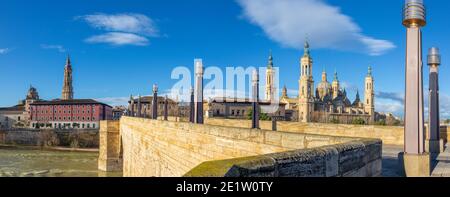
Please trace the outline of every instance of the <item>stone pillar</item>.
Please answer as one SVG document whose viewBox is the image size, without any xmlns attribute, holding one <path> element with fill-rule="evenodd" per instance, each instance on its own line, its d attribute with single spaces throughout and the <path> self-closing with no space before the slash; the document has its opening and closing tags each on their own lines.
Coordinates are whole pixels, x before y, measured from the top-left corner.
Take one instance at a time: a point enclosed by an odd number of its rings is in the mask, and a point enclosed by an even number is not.
<svg viewBox="0 0 450 197">
<path fill-rule="evenodd" d="M 129 116 L 134 117 L 135 115 L 134 106 L 135 108 L 134 103 L 134 99 L 132 95 L 130 97 L 130 104 L 129 108 L 130 106 L 129 112 Z"/>
<path fill-rule="evenodd" d="M 190 105 L 189 118 L 189 122 L 194 123 L 195 123 L 195 101 L 194 90 L 192 87 L 190 90 Z"/>
<path fill-rule="evenodd" d="M 147 118 L 147 107 L 148 106 L 144 105 L 142 114 L 142 118 Z"/>
<path fill-rule="evenodd" d="M 168 97 L 166 94 L 164 102 L 164 120 L 167 121 L 168 121 Z"/>
<path fill-rule="evenodd" d="M 274 116 L 272 116 L 272 131 L 277 131 L 277 118 Z"/>
<path fill-rule="evenodd" d="M 428 56 L 428 64 L 430 69 L 429 78 L 429 125 L 428 130 L 429 134 L 425 144 L 426 144 L 425 148 L 427 152 L 434 154 L 438 154 L 444 151 L 444 143 L 442 139 L 440 139 L 440 128 L 439 105 L 439 93 L 438 72 L 438 68 L 441 63 L 441 57 L 439 53 L 439 48 L 430 48 Z"/>
<path fill-rule="evenodd" d="M 156 120 L 158 117 L 158 87 L 155 83 L 155 85 L 153 85 L 153 90 L 152 107 L 152 119 Z"/>
<path fill-rule="evenodd" d="M 424 126 L 423 86 L 422 72 L 423 68 L 422 55 L 422 36 L 421 27 L 426 26 L 425 15 L 425 8 L 423 4 L 423 0 L 406 0 L 404 11 L 404 17 L 403 24 L 407 29 L 407 33 L 406 68 L 405 119 L 405 129 L 404 152 L 399 155 L 404 171 L 406 176 L 430 176 L 430 158 L 429 154 L 425 153 Z"/>
<path fill-rule="evenodd" d="M 254 129 L 258 129 L 260 128 L 259 123 L 259 81 L 259 76 L 257 68 L 256 70 L 254 70 L 252 78 L 252 128 Z"/>
<path fill-rule="evenodd" d="M 141 106 L 142 108 L 141 103 L 141 97 L 142 96 L 138 95 L 137 108 L 137 117 L 141 117 Z"/>
<path fill-rule="evenodd" d="M 204 123 L 203 116 L 203 67 L 202 60 L 200 59 L 196 59 L 195 62 L 195 110 L 195 123 L 199 124 L 203 124 Z"/>
<path fill-rule="evenodd" d="M 122 171 L 122 151 L 120 133 L 120 122 L 118 121 L 106 120 L 108 121 L 100 121 L 100 139 L 99 150 L 98 169 L 102 171 L 112 172 L 113 171 Z"/>
</svg>

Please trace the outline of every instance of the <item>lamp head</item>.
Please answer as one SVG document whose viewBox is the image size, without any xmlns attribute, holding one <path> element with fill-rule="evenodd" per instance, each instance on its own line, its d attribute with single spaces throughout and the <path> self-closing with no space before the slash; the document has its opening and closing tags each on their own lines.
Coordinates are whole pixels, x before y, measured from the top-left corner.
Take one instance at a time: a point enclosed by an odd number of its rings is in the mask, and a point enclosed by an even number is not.
<svg viewBox="0 0 450 197">
<path fill-rule="evenodd" d="M 431 66 L 439 66 L 441 63 L 441 56 L 439 50 L 439 48 L 433 47 L 429 49 L 428 58 L 428 65 Z"/>
<path fill-rule="evenodd" d="M 426 10 L 424 5 L 423 0 L 405 0 L 405 5 L 403 11 L 403 25 L 407 27 L 411 27 L 415 26 L 422 27 L 426 25 Z"/>
</svg>

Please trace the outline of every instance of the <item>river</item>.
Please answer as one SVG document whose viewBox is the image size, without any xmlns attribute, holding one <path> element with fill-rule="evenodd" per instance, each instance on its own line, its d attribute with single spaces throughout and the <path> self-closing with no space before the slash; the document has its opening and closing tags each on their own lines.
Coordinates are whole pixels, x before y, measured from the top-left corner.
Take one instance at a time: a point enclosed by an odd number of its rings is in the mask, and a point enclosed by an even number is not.
<svg viewBox="0 0 450 197">
<path fill-rule="evenodd" d="M 81 152 L 67 151 L 45 150 L 40 150 L 36 148 L 28 147 L 0 147 L 0 177 L 106 177 L 104 176 L 113 177 L 121 176 L 121 173 L 107 173 L 97 170 L 97 164 L 98 152 Z"/>
</svg>

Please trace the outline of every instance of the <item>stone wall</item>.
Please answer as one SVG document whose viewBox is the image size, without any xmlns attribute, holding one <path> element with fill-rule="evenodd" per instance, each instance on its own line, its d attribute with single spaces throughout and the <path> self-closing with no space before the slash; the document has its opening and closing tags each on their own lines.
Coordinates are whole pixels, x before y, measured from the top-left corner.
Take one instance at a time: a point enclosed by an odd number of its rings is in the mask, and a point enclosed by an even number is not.
<svg viewBox="0 0 450 197">
<path fill-rule="evenodd" d="M 187 177 L 372 177 L 381 175 L 382 157 L 381 159 L 382 142 L 379 140 L 358 140 L 352 142 L 310 149 L 271 154 L 251 157 L 226 160 L 205 162 L 195 168 L 186 174 Z"/>
<path fill-rule="evenodd" d="M 123 156 L 123 175 L 134 177 L 177 177 L 182 176 L 200 164 L 207 161 L 222 160 L 284 152 L 302 149 L 315 148 L 331 145 L 342 144 L 362 139 L 358 138 L 344 137 L 285 132 L 280 132 L 233 127 L 228 127 L 209 125 L 200 125 L 181 122 L 176 122 L 126 117 L 122 117 L 120 121 L 120 131 Z M 341 158 L 344 163 L 345 158 L 352 160 L 368 154 L 368 152 L 348 151 L 346 155 Z M 355 165 L 353 169 L 358 170 L 362 166 Z M 381 145 L 378 150 L 381 158 Z M 101 146 L 106 146 L 109 141 L 104 145 L 103 140 Z M 308 170 L 316 171 L 315 167 Z M 374 171 L 373 175 L 378 174 Z M 346 146 L 342 147 L 347 150 Z"/>
<path fill-rule="evenodd" d="M 100 126 L 100 144 L 102 144 L 99 149 L 98 169 L 104 171 L 109 171 L 107 172 L 116 171 L 122 171 L 122 158 L 120 134 L 119 121 L 101 121 Z"/>
<path fill-rule="evenodd" d="M 396 126 L 359 125 L 339 124 L 310 123 L 289 122 L 283 121 L 279 121 L 276 128 L 280 131 L 299 133 L 303 133 L 338 136 L 349 137 L 372 138 L 382 139 L 384 144 L 395 145 L 403 145 L 404 137 L 404 127 Z M 206 119 L 204 123 L 211 125 L 219 125 L 217 126 L 232 125 L 244 128 L 251 128 L 251 121 L 247 120 L 218 119 Z M 440 137 L 446 142 L 450 142 L 450 126 L 442 126 L 441 128 Z M 260 125 L 262 129 L 272 129 L 272 122 L 268 121 L 260 121 Z"/>
<path fill-rule="evenodd" d="M 3 144 L 19 145 L 42 146 L 61 146 L 77 148 L 98 148 L 99 142 L 98 130 L 51 130 L 29 129 L 11 129 L 7 130 L 0 131 L 0 143 Z"/>
<path fill-rule="evenodd" d="M 404 135 L 403 127 L 387 126 L 363 125 L 335 124 L 313 123 L 304 123 L 296 122 L 279 121 L 277 124 L 277 128 L 279 131 L 283 131 L 295 133 L 316 134 L 321 135 L 327 135 L 347 137 L 373 138 L 380 139 L 386 144 L 397 145 L 403 145 Z M 222 126 L 220 125 L 233 125 L 244 128 L 251 128 L 251 121 L 247 120 L 214 119 L 206 119 L 205 124 Z M 260 127 L 263 129 L 272 129 L 272 122 L 268 121 L 260 121 Z"/>
</svg>

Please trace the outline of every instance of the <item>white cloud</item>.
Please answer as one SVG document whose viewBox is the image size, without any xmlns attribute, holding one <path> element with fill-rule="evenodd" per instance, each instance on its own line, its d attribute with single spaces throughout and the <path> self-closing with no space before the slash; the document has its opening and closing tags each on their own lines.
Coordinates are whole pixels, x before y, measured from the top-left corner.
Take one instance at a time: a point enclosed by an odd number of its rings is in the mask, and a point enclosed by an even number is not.
<svg viewBox="0 0 450 197">
<path fill-rule="evenodd" d="M 93 27 L 107 31 L 116 32 L 124 32 L 131 33 L 140 34 L 148 36 L 158 36 L 158 29 L 151 18 L 141 14 L 129 13 L 131 14 L 114 14 L 116 15 L 101 14 L 87 15 L 80 17 L 87 22 Z"/>
<path fill-rule="evenodd" d="M 93 36 L 89 38 L 88 37 L 85 41 L 89 43 L 105 43 L 115 45 L 117 46 L 126 45 L 145 46 L 149 44 L 149 40 L 145 37 L 130 33 L 109 32 L 104 34 Z"/>
<path fill-rule="evenodd" d="M 66 49 L 61 45 L 53 45 L 41 44 L 41 48 L 46 49 L 55 49 L 59 52 L 61 53 L 65 53 L 66 51 Z"/>
<path fill-rule="evenodd" d="M 450 119 L 450 97 L 449 95 L 441 94 L 440 97 L 440 113 L 441 119 Z"/>
<path fill-rule="evenodd" d="M 299 90 L 291 89 L 287 89 L 287 93 L 289 97 L 294 98 L 298 97 L 299 95 Z"/>
<path fill-rule="evenodd" d="M 403 117 L 404 111 L 404 94 L 400 92 L 377 92 L 375 101 L 376 105 L 376 111 L 383 112 L 391 112 L 398 116 Z M 439 102 L 440 106 L 440 115 L 441 119 L 450 119 L 450 96 L 445 94 L 441 93 Z M 428 109 L 429 101 L 428 96 L 425 92 L 424 97 L 424 112 L 426 119 L 428 116 Z M 428 88 L 423 88 L 426 89 Z"/>
<path fill-rule="evenodd" d="M 105 103 L 112 106 L 126 106 L 128 105 L 129 97 L 108 97 L 104 98 L 101 98 L 95 99 L 100 102 Z"/>
<path fill-rule="evenodd" d="M 360 27 L 348 16 L 342 13 L 339 7 L 329 5 L 323 0 L 237 0 L 243 9 L 243 16 L 252 23 L 262 28 L 268 37 L 286 47 L 301 49 L 307 36 L 313 48 L 324 48 L 351 51 L 366 53 L 373 56 L 380 55 L 396 47 L 393 43 L 389 41 L 377 39 L 364 35 Z"/>
<path fill-rule="evenodd" d="M 388 113 L 392 113 L 396 116 L 401 117 L 403 117 L 404 110 L 404 106 L 403 103 L 398 103 L 400 102 L 390 100 L 382 99 L 375 99 L 375 109 L 377 112 Z"/>
<path fill-rule="evenodd" d="M 351 83 L 344 81 L 340 82 L 341 89 L 342 88 L 347 90 L 345 91 L 352 91 L 356 92 L 358 89 L 359 88 L 355 85 Z"/>
<path fill-rule="evenodd" d="M 7 48 L 0 48 L 0 55 L 3 54 L 5 54 L 9 52 L 10 50 Z"/>
<path fill-rule="evenodd" d="M 91 26 L 97 29 L 103 30 L 107 32 L 87 38 L 85 41 L 89 43 L 104 43 L 118 46 L 127 45 L 141 46 L 145 46 L 149 45 L 149 37 L 159 37 L 159 31 L 157 27 L 152 19 L 142 14 L 130 13 L 128 14 L 114 14 L 110 15 L 106 14 L 98 14 L 88 15 L 76 17 L 77 19 L 81 19 L 87 22 Z"/>
<path fill-rule="evenodd" d="M 398 92 L 384 92 L 380 91 L 375 93 L 376 98 L 385 99 L 398 102 L 403 104 L 404 100 L 404 93 Z"/>
</svg>

